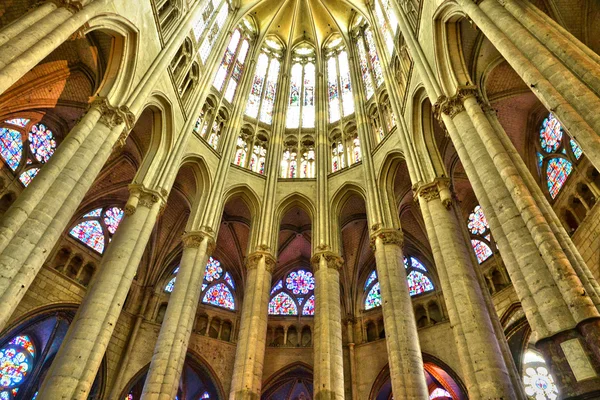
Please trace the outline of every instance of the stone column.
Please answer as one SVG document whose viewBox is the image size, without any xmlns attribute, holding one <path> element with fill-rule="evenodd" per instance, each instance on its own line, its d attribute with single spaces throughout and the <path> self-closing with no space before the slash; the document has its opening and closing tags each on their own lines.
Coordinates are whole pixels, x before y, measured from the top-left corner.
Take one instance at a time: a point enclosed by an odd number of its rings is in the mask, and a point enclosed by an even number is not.
<svg viewBox="0 0 600 400">
<path fill-rule="evenodd" d="M 314 400 L 343 400 L 345 395 L 344 388 L 344 379 L 342 345 L 341 305 L 340 298 L 340 282 L 339 271 L 344 261 L 336 254 L 326 249 L 321 248 L 311 259 L 315 277 L 315 309 L 313 342 L 314 366 Z"/>
<path fill-rule="evenodd" d="M 109 105 L 104 98 L 93 102 L 89 111 L 73 129 L 58 148 L 54 155 L 4 215 L 0 222 L 0 294 L 0 298 L 5 306 L 0 313 L 0 328 L 4 326 L 36 275 L 77 208 L 111 153 L 114 144 L 122 133 L 126 134 L 129 130 L 123 128 L 132 126 L 133 116 L 124 109 L 117 109 Z"/>
<path fill-rule="evenodd" d="M 271 285 L 271 273 L 276 263 L 275 257 L 266 249 L 262 248 L 250 254 L 247 260 L 247 276 L 239 334 L 237 342 L 236 354 L 230 395 L 229 400 L 259 400 L 261 393 L 263 365 L 265 352 L 267 331 L 268 307 Z"/>
<path fill-rule="evenodd" d="M 416 191 L 416 197 L 425 222 L 428 236 L 435 260 L 442 290 L 462 368 L 462 376 L 471 399 L 493 398 L 518 399 L 527 399 L 513 364 L 507 365 L 507 361 L 503 356 L 503 351 L 500 341 L 506 339 L 497 337 L 493 322 L 497 317 L 494 310 L 489 310 L 483 291 L 486 287 L 481 284 L 481 274 L 477 274 L 473 260 L 464 237 L 460 232 L 464 230 L 451 207 L 451 198 L 447 180 L 439 179 L 431 183 L 419 185 Z"/>
<path fill-rule="evenodd" d="M 0 30 L 0 49 L 3 49 L 3 45 L 33 25 L 39 25 L 41 20 L 45 18 L 50 14 L 57 9 L 57 5 L 53 2 L 49 1 L 48 2 L 35 6 L 22 16 Z M 46 22 L 45 20 L 42 24 Z"/>
<path fill-rule="evenodd" d="M 563 395 L 580 395 L 600 388 L 600 382 L 592 365 L 600 364 L 600 358 L 596 352 L 597 342 L 583 331 L 599 332 L 599 314 L 596 305 L 597 294 L 592 286 L 586 286 L 578 276 L 577 257 L 569 257 L 540 208 L 518 169 L 515 165 L 480 106 L 473 88 L 461 88 L 457 96 L 438 102 L 444 114 L 443 119 L 470 180 L 477 183 L 473 188 L 478 198 L 485 198 L 484 211 L 494 214 L 498 224 L 491 224 L 492 234 L 496 237 L 495 230 L 501 226 L 505 241 L 501 246 L 504 258 L 504 246 L 509 247 L 515 259 L 505 263 L 532 329 L 537 335 L 538 345 L 544 352 L 547 360 L 558 379 L 559 389 Z M 564 353 L 568 362 L 560 363 L 554 355 L 555 351 L 564 354 L 562 349 L 565 342 L 569 342 Z M 593 359 L 582 363 L 581 353 L 586 352 Z M 591 379 L 580 383 L 581 375 Z M 563 332 L 570 332 L 570 337 L 563 336 Z M 576 371 L 579 377 L 575 377 L 572 371 Z"/>
<path fill-rule="evenodd" d="M 392 390 L 396 398 L 407 399 L 426 399 L 430 396 L 425 378 L 422 357 L 412 303 L 406 282 L 407 278 L 403 262 L 402 246 L 404 241 L 400 230 L 378 228 L 371 236 L 371 245 L 374 251 L 381 293 L 383 313 Z"/>
<path fill-rule="evenodd" d="M 572 136 L 576 139 L 594 166 L 600 170 L 600 115 L 589 110 L 600 109 L 600 78 L 596 72 L 600 66 L 597 55 L 591 57 L 591 51 L 581 44 L 571 35 L 567 35 L 565 29 L 558 29 L 556 24 L 538 10 L 534 11 L 535 7 L 516 0 L 485 0 L 479 3 L 468 0 L 458 0 L 460 6 L 530 88 L 548 110 L 552 110 Z"/>
<path fill-rule="evenodd" d="M 134 186 L 126 208 L 126 213 L 103 256 L 94 281 L 90 287 L 45 378 L 37 398 L 43 400 L 72 399 L 86 399 L 96 376 L 128 292 L 163 202 L 158 192 Z"/>
<path fill-rule="evenodd" d="M 183 238 L 184 249 L 174 289 L 171 294 L 144 386 L 141 399 L 146 400 L 152 399 L 171 400 L 176 396 L 191 333 L 195 319 L 208 258 L 215 246 L 214 233 L 211 228 L 206 227 L 198 231 L 186 233 Z"/>
</svg>

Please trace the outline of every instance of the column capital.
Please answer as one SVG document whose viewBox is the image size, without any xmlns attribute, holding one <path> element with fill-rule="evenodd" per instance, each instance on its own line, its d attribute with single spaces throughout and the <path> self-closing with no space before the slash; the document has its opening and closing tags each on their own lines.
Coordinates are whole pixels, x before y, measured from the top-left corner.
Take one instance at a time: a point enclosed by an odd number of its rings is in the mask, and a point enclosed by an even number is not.
<svg viewBox="0 0 600 400">
<path fill-rule="evenodd" d="M 377 225 L 372 228 L 378 228 L 371 234 L 370 241 L 370 246 L 374 251 L 376 247 L 376 240 L 381 239 L 384 245 L 391 244 L 403 247 L 404 239 L 402 231 L 398 229 L 388 228 L 380 228 Z"/>
<path fill-rule="evenodd" d="M 130 196 L 124 210 L 126 215 L 133 215 L 135 212 L 138 206 L 143 206 L 147 208 L 151 208 L 155 204 L 160 201 L 162 209 L 166 203 L 166 195 L 167 193 L 165 189 L 150 189 L 141 184 L 130 184 L 128 188 L 130 192 Z"/>
<path fill-rule="evenodd" d="M 90 98 L 88 108 L 97 108 L 101 114 L 99 121 L 111 129 L 121 124 L 125 123 L 126 132 L 125 139 L 135 124 L 136 118 L 134 114 L 130 111 L 128 107 L 123 105 L 118 107 L 112 106 L 106 97 L 97 96 Z"/>
<path fill-rule="evenodd" d="M 207 241 L 207 254 L 211 255 L 214 250 L 215 246 L 214 231 L 209 227 L 203 227 L 199 230 L 190 232 L 185 232 L 182 238 L 184 248 L 199 248 L 203 241 Z"/>
<path fill-rule="evenodd" d="M 328 249 L 328 246 L 319 246 L 316 253 L 311 257 L 311 263 L 315 272 L 319 270 L 321 258 L 325 260 L 327 264 L 327 268 L 336 269 L 334 270 L 340 271 L 343 265 L 344 261 L 342 257 L 332 251 Z M 322 248 L 325 250 L 318 250 Z"/>
<path fill-rule="evenodd" d="M 413 185 L 414 199 L 418 206 L 420 199 L 423 199 L 426 203 L 436 199 L 440 199 L 445 207 L 448 208 L 452 205 L 452 198 L 450 190 L 450 180 L 445 177 L 434 178 L 433 182 L 427 183 L 419 182 Z"/>
<path fill-rule="evenodd" d="M 83 9 L 83 5 L 82 1 L 76 0 L 49 0 L 48 2 L 55 4 L 57 7 L 61 8 L 66 8 L 70 11 L 74 13 L 79 11 Z M 43 2 L 39 0 L 38 4 L 43 4 Z"/>
<path fill-rule="evenodd" d="M 265 264 L 265 268 L 267 272 L 272 273 L 276 264 L 276 258 L 272 254 L 267 246 L 260 245 L 257 250 L 249 254 L 246 260 L 246 268 L 249 270 L 257 268 L 260 260 L 264 258 Z"/>
<path fill-rule="evenodd" d="M 455 95 L 448 97 L 444 95 L 440 96 L 433 106 L 435 116 L 440 119 L 442 113 L 448 115 L 452 119 L 461 112 L 465 110 L 463 103 L 466 98 L 473 97 L 478 97 L 478 90 L 476 86 L 470 85 L 458 87 Z"/>
</svg>

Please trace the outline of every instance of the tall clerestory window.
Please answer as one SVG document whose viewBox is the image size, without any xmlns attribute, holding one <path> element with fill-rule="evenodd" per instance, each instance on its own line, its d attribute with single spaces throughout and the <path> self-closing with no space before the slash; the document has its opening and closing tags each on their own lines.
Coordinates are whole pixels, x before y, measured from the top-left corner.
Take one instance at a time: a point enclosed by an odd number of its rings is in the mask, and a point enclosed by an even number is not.
<svg viewBox="0 0 600 400">
<path fill-rule="evenodd" d="M 258 58 L 254 77 L 245 112 L 246 116 L 257 120 L 268 125 L 272 123 L 274 107 L 281 62 L 280 62 L 282 46 L 273 40 L 267 39 L 262 51 Z"/>
<path fill-rule="evenodd" d="M 316 78 L 315 71 L 315 53 L 314 48 L 304 43 L 296 47 L 292 53 L 292 63 L 290 77 L 289 99 L 286 120 L 286 133 L 284 143 L 284 149 L 281 164 L 281 178 L 315 178 L 315 157 L 314 138 L 316 98 L 315 93 Z"/>
<path fill-rule="evenodd" d="M 391 57 L 394 52 L 396 34 L 398 30 L 398 22 L 390 4 L 391 0 L 374 0 L 374 8 L 375 18 L 383 38 L 389 56 Z"/>
<path fill-rule="evenodd" d="M 551 199 L 555 200 L 561 190 L 564 186 L 573 170 L 573 165 L 577 163 L 583 156 L 583 151 L 575 140 L 566 135 L 561 124 L 551 112 L 543 121 L 539 130 L 539 139 L 537 157 L 538 172 Z"/>
<path fill-rule="evenodd" d="M 51 158 L 55 151 L 57 146 L 57 141 L 53 132 L 44 124 L 31 119 L 17 117 L 0 122 L 0 155 L 10 169 L 24 186 L 28 186 L 43 165 Z"/>
<path fill-rule="evenodd" d="M 234 31 L 218 69 L 213 82 L 213 86 L 221 93 L 225 88 L 224 98 L 231 103 L 242 75 L 244 65 L 249 49 L 249 37 L 238 28 Z"/>
<path fill-rule="evenodd" d="M 220 32 L 221 32 L 229 14 L 229 6 L 227 0 L 211 0 L 207 5 L 203 13 L 201 20 L 195 25 L 193 29 L 196 40 L 198 41 L 202 40 L 202 44 L 200 45 L 199 54 L 203 64 L 205 64 L 210 54 L 212 49 L 216 43 Z M 206 28 L 212 22 L 209 30 L 206 32 Z M 203 35 L 205 39 L 201 39 Z"/>
</svg>

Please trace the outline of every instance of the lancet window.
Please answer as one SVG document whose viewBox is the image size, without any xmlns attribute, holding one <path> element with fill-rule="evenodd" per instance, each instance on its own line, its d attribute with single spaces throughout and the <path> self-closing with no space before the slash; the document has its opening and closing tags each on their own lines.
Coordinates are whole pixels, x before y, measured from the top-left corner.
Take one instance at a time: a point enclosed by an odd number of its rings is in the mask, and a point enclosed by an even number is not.
<svg viewBox="0 0 600 400">
<path fill-rule="evenodd" d="M 341 37 L 334 37 L 327 46 L 326 55 L 329 114 L 329 123 L 333 123 L 354 113 L 354 103 L 348 56 L 347 52 L 343 45 Z"/>
<path fill-rule="evenodd" d="M 194 36 L 197 42 L 199 42 L 202 36 L 206 32 L 206 28 L 210 23 L 210 21 L 220 8 L 221 3 L 222 4 L 226 2 L 223 0 L 210 0 L 205 6 L 201 16 L 193 27 Z"/>
<path fill-rule="evenodd" d="M 19 181 L 25 186 L 29 184 L 37 174 L 42 166 L 51 158 L 55 151 L 57 146 L 57 141 L 53 132 L 44 124 L 31 119 L 18 117 L 6 120 L 0 124 L 0 154 L 2 158 L 14 175 L 19 177 Z"/>
<path fill-rule="evenodd" d="M 529 349 L 525 351 L 523 358 L 523 381 L 526 394 L 530 399 L 541 400 L 554 400 L 558 398 L 558 390 L 552 376 L 549 371 L 544 358 L 537 352 Z"/>
<path fill-rule="evenodd" d="M 315 60 L 314 49 L 307 45 L 303 45 L 295 49 L 293 54 L 291 71 L 290 76 L 290 85 L 288 109 L 286 119 L 286 127 L 290 129 L 305 128 L 315 128 Z"/>
<path fill-rule="evenodd" d="M 538 172 L 551 199 L 555 199 L 562 189 L 573 171 L 574 167 L 583 156 L 583 152 L 575 140 L 570 138 L 554 115 L 550 113 L 543 121 L 539 130 L 539 143 L 537 155 L 537 160 Z"/>
<path fill-rule="evenodd" d="M 161 33 L 162 33 L 163 37 L 167 37 L 173 30 L 175 26 L 181 15 L 181 11 L 176 1 L 172 0 L 156 0 L 153 1 L 158 19 L 159 24 Z"/>
<path fill-rule="evenodd" d="M 388 54 L 390 57 L 394 52 L 395 42 L 395 38 L 398 27 L 398 22 L 390 4 L 391 0 L 374 0 L 374 8 L 375 18 L 385 43 Z"/>
<path fill-rule="evenodd" d="M 289 143 L 283 154 L 281 165 L 281 178 L 315 178 L 315 156 L 314 143 L 308 138 L 303 144 L 303 146 L 299 153 L 295 143 Z"/>
<path fill-rule="evenodd" d="M 235 310 L 235 297 L 234 299 L 235 284 L 233 279 L 229 272 L 225 271 L 221 265 L 220 261 L 210 256 L 206 265 L 201 295 L 202 303 L 219 307 L 231 310 Z M 164 288 L 164 292 L 168 293 L 172 293 L 175 287 L 178 272 L 180 267 L 178 266 L 172 270 L 172 271 Z"/>
<path fill-rule="evenodd" d="M 245 112 L 246 116 L 258 120 L 263 123 L 270 125 L 272 120 L 280 68 L 280 59 L 283 46 L 273 39 L 267 39 L 261 53 L 258 58 L 255 72 Z"/>
<path fill-rule="evenodd" d="M 434 286 L 428 270 L 417 258 L 410 256 L 404 258 L 404 265 L 406 270 L 409 293 L 411 297 L 430 292 L 434 290 Z M 374 269 L 366 279 L 364 287 L 365 298 L 364 303 L 365 310 L 369 310 L 381 306 L 382 302 L 380 286 L 377 273 Z"/>
<path fill-rule="evenodd" d="M 314 315 L 315 307 L 315 298 L 314 294 L 315 284 L 315 280 L 312 272 L 304 269 L 299 269 L 288 273 L 285 277 L 281 279 L 272 287 L 271 294 L 271 299 L 269 303 L 269 315 L 295 315 L 310 316 Z"/>
<path fill-rule="evenodd" d="M 209 95 L 194 125 L 193 132 L 202 138 L 212 147 L 217 151 L 219 148 L 220 138 L 222 133 L 229 118 L 228 110 L 223 106 L 217 111 L 215 110 L 218 103 L 218 101 L 213 95 Z"/>
<path fill-rule="evenodd" d="M 331 171 L 334 172 L 361 161 L 362 159 L 362 152 L 356 126 L 351 122 L 344 127 L 343 133 L 339 128 L 334 129 L 330 135 L 331 149 Z"/>
<path fill-rule="evenodd" d="M 224 54 L 213 81 L 213 86 L 221 93 L 225 87 L 224 97 L 228 102 L 232 102 L 234 96 L 239 82 L 241 79 L 245 61 L 248 54 L 250 43 L 250 39 L 249 35 L 238 28 L 233 33 Z"/>
<path fill-rule="evenodd" d="M 210 54 L 213 47 L 216 43 L 218 37 L 227 19 L 229 12 L 229 6 L 227 1 L 222 1 L 218 11 L 215 19 L 211 27 L 205 36 L 200 47 L 199 53 L 203 64 L 205 64 Z"/>
<path fill-rule="evenodd" d="M 94 209 L 81 216 L 70 230 L 69 235 L 98 253 L 102 254 L 110 242 L 112 237 L 115 233 L 124 215 L 124 211 L 120 208 L 112 205 L 111 207 L 99 208 Z"/>
<path fill-rule="evenodd" d="M 492 239 L 489 225 L 483 210 L 480 205 L 477 205 L 469 215 L 467 223 L 467 227 L 471 236 L 471 243 L 479 264 L 483 263 L 493 255 L 493 251 L 492 249 L 495 245 Z"/>
<path fill-rule="evenodd" d="M 266 131 L 262 130 L 255 134 L 252 131 L 253 128 L 249 126 L 244 126 L 237 140 L 236 151 L 234 157 L 234 164 L 251 170 L 264 176 L 265 171 L 268 137 Z"/>
</svg>

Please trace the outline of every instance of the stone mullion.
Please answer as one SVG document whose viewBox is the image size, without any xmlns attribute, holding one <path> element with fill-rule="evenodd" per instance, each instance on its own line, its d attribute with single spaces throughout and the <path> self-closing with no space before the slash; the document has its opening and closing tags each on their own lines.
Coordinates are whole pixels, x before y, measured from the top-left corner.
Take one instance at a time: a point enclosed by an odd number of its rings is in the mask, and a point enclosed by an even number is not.
<svg viewBox="0 0 600 400">
<path fill-rule="evenodd" d="M 327 86 L 323 62 L 317 63 L 315 60 L 315 78 L 315 92 L 318 96 L 315 96 L 316 105 L 315 110 L 315 137 L 316 147 L 315 174 L 317 186 L 317 202 L 316 229 L 314 231 L 313 243 L 319 244 L 330 245 L 331 229 L 329 218 L 329 209 L 328 186 L 329 142 L 327 132 L 327 119 L 328 115 L 327 110 L 328 105 L 327 92 Z"/>
<path fill-rule="evenodd" d="M 429 393 L 425 377 L 422 357 L 415 318 L 411 299 L 406 281 L 406 271 L 403 264 L 402 244 L 403 242 L 401 230 L 381 229 L 373 233 L 371 242 L 375 255 L 377 272 L 380 288 L 386 338 L 386 342 L 393 393 L 396 398 L 428 398 Z"/>
<path fill-rule="evenodd" d="M 127 212 L 104 255 L 93 282 L 88 291 L 47 374 L 38 396 L 42 400 L 63 398 L 86 399 L 91 388 L 116 324 L 126 297 L 159 212 L 162 202 L 157 192 L 132 190 L 132 194 L 126 208 Z"/>
<path fill-rule="evenodd" d="M 313 348 L 314 360 L 314 400 L 344 400 L 344 376 L 342 342 L 341 309 L 339 271 L 342 261 L 340 257 L 328 250 L 324 250 L 316 253 L 311 260 L 314 269 L 315 281 L 315 291 L 314 344 Z"/>
<path fill-rule="evenodd" d="M 269 300 L 271 284 L 271 273 L 276 261 L 270 253 L 263 250 L 259 250 L 249 255 L 247 263 L 247 282 L 244 293 L 244 299 L 241 316 L 241 321 L 237 345 L 230 396 L 230 400 L 251 400 L 260 398 L 263 378 L 262 374 L 266 344 Z"/>
<path fill-rule="evenodd" d="M 573 135 L 595 167 L 600 170 L 600 114 L 590 111 L 600 108 L 600 98 L 542 45 L 534 39 L 528 31 L 494 0 L 487 0 L 478 5 L 470 0 L 459 0 L 458 2 L 463 10 L 474 22 L 528 86 L 531 86 L 533 92 L 548 110 L 553 110 L 565 128 Z M 529 60 L 524 54 L 538 54 Z M 502 21 L 501 25 L 496 25 L 495 21 Z"/>
<path fill-rule="evenodd" d="M 58 8 L 57 4 L 51 1 L 48 1 L 31 9 L 25 14 L 0 30 L 0 51 L 3 51 L 3 45 L 14 39 L 19 40 L 18 35 L 22 35 L 24 31 L 30 28 L 32 25 L 39 26 L 42 19 L 44 20 Z"/>
<path fill-rule="evenodd" d="M 214 231 L 205 226 L 203 230 L 187 233 L 183 238 L 184 249 L 174 289 L 170 296 L 168 305 L 158 338 L 154 348 L 154 352 L 142 393 L 142 399 L 171 399 L 176 396 L 191 333 L 195 319 L 196 311 L 200 300 L 201 290 L 208 258 L 214 248 Z"/>
<path fill-rule="evenodd" d="M 417 190 L 419 203 L 425 222 L 433 253 L 435 259 L 446 304 L 463 371 L 463 375 L 471 398 L 495 398 L 526 399 L 524 393 L 517 389 L 520 385 L 519 380 L 513 381 L 517 373 L 511 373 L 510 368 L 503 356 L 503 350 L 496 333 L 493 321 L 497 316 L 490 313 L 485 300 L 481 282 L 467 248 L 465 240 L 455 233 L 463 231 L 451 210 L 445 207 L 440 197 L 440 189 L 447 185 L 442 180 L 422 186 Z"/>
<path fill-rule="evenodd" d="M 495 111 L 488 106 L 486 110 L 486 116 L 497 134 L 496 135 L 506 150 L 535 201 L 547 222 L 565 254 L 582 282 L 588 295 L 590 296 L 596 307 L 600 307 L 600 286 L 596 280 L 576 247 L 560 221 L 537 183 L 505 132 L 497 117 Z"/>
</svg>

